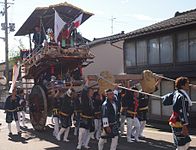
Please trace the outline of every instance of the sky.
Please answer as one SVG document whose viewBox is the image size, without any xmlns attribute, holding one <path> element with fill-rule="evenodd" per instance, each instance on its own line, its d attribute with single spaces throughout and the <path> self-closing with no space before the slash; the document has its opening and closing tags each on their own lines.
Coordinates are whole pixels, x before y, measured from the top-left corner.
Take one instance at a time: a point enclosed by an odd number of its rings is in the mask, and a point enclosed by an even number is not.
<svg viewBox="0 0 196 150">
<path fill-rule="evenodd" d="M 81 8 L 86 11 L 93 13 L 94 15 L 81 25 L 78 30 L 84 37 L 90 40 L 97 38 L 108 36 L 119 33 L 123 31 L 127 33 L 132 31 L 164 20 L 173 17 L 176 11 L 182 12 L 187 10 L 196 9 L 196 0 L 67 0 L 67 2 Z M 27 37 L 23 36 L 16 37 L 14 35 L 34 10 L 37 7 L 47 6 L 60 3 L 65 2 L 64 0 L 9 0 L 7 1 L 15 4 L 9 5 L 8 12 L 8 23 L 15 23 L 15 32 L 10 32 L 8 36 L 9 36 L 9 54 L 11 55 L 18 50 L 19 42 L 20 39 L 28 50 L 29 46 Z M 0 38 L 0 62 L 3 62 L 5 59 L 5 45 L 4 41 Z M 0 15 L 0 23 L 4 23 L 4 16 Z M 0 30 L 0 37 L 4 37 L 5 34 L 4 31 Z M 3 11 L 4 5 L 0 3 L 0 11 Z M 1 3 L 5 0 L 0 0 Z"/>
</svg>

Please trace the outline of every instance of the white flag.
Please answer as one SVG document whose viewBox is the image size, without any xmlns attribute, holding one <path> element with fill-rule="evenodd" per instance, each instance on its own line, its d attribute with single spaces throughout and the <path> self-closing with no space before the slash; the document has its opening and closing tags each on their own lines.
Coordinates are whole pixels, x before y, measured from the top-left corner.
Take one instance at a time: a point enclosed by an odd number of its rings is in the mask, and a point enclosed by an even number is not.
<svg viewBox="0 0 196 150">
<path fill-rule="evenodd" d="M 16 83 L 19 73 L 20 66 L 16 64 L 13 66 L 13 68 L 12 81 L 11 86 L 9 90 L 9 93 L 12 93 L 13 90 L 16 85 Z"/>
<path fill-rule="evenodd" d="M 63 21 L 60 17 L 56 11 L 55 9 L 55 13 L 54 26 L 54 37 L 56 44 L 58 42 L 57 39 L 59 35 L 59 34 L 63 28 L 66 23 L 66 22 Z"/>
</svg>

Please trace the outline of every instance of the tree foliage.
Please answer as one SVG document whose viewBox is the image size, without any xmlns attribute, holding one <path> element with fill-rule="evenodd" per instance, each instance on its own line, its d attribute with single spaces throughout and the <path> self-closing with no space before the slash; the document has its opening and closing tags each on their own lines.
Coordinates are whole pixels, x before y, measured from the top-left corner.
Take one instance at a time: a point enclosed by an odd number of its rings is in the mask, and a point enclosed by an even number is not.
<svg viewBox="0 0 196 150">
<path fill-rule="evenodd" d="M 12 66 L 19 61 L 21 61 L 20 53 L 20 49 L 21 50 L 25 49 L 25 47 L 21 39 L 19 39 L 18 43 L 19 41 L 19 46 L 17 46 L 17 47 L 10 50 L 9 55 L 9 62 L 11 66 Z"/>
</svg>

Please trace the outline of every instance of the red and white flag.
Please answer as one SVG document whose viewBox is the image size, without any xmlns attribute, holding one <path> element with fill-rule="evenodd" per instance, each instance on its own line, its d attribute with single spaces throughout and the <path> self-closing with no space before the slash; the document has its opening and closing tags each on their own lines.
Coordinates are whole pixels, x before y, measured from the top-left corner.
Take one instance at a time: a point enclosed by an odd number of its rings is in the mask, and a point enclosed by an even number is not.
<svg viewBox="0 0 196 150">
<path fill-rule="evenodd" d="M 81 24 L 83 16 L 83 13 L 81 14 L 73 21 L 71 23 L 67 30 L 68 34 L 69 34 L 73 31 L 70 31 L 74 28 L 78 28 Z"/>
<path fill-rule="evenodd" d="M 81 14 L 73 21 L 74 25 L 74 27 L 78 28 L 80 25 L 82 21 L 83 15 L 83 13 Z"/>
<path fill-rule="evenodd" d="M 54 37 L 56 44 L 58 42 L 57 39 L 61 31 L 66 23 L 67 22 L 65 22 L 61 19 L 59 15 L 56 11 L 55 9 L 55 13 L 54 26 Z"/>
</svg>

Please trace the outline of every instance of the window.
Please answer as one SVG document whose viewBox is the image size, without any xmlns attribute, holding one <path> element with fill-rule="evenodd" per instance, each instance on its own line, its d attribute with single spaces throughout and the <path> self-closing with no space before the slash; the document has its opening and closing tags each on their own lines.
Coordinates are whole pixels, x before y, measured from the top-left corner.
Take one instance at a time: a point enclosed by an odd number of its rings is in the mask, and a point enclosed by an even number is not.
<svg viewBox="0 0 196 150">
<path fill-rule="evenodd" d="M 162 95 L 165 95 L 166 94 L 174 91 L 174 82 L 168 81 L 162 81 L 161 83 L 162 91 Z M 162 108 L 162 112 L 163 116 L 170 116 L 172 113 L 172 107 L 174 106 L 170 105 L 172 106 L 163 106 Z"/>
<path fill-rule="evenodd" d="M 190 54 L 190 61 L 196 61 L 196 31 L 191 31 L 189 34 L 189 40 L 190 38 L 189 42 Z"/>
<path fill-rule="evenodd" d="M 150 39 L 148 45 L 149 43 L 149 51 L 148 56 L 149 60 L 149 64 L 159 64 L 159 43 L 158 39 Z"/>
<path fill-rule="evenodd" d="M 144 41 L 138 41 L 137 44 L 137 65 L 147 65 L 147 42 L 143 40 Z"/>
<path fill-rule="evenodd" d="M 196 95 L 195 88 L 191 87 L 191 93 L 190 97 L 193 102 L 196 102 Z M 191 106 L 191 111 L 194 112 L 196 112 L 196 103 L 193 103 L 192 108 Z M 196 84 L 196 80 L 192 81 L 191 80 L 191 84 Z"/>
<path fill-rule="evenodd" d="M 135 55 L 136 57 L 135 52 L 135 42 L 126 42 L 125 45 L 124 50 L 125 48 L 125 63 L 126 67 L 136 66 L 136 60 Z"/>
<path fill-rule="evenodd" d="M 170 36 L 163 36 L 165 37 L 161 37 L 160 40 L 160 62 L 161 64 L 168 63 L 172 63 L 173 61 L 173 50 L 172 37 Z"/>
<path fill-rule="evenodd" d="M 188 33 L 179 33 L 181 34 L 177 34 L 177 45 L 176 60 L 178 62 L 188 62 L 189 58 L 188 57 Z"/>
</svg>

